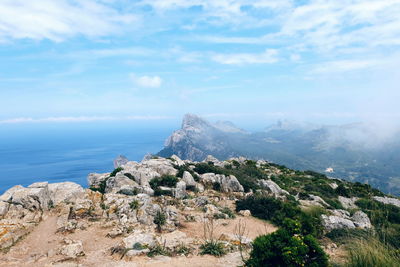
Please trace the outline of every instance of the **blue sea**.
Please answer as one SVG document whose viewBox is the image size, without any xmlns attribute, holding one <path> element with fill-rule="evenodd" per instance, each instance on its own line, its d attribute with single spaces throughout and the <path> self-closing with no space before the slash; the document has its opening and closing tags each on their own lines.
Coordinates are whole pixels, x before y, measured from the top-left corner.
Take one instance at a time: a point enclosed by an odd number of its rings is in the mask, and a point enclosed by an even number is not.
<svg viewBox="0 0 400 267">
<path fill-rule="evenodd" d="M 136 123 L 132 122 L 82 123 L 53 123 L 49 124 L 39 123 L 0 125 L 0 194 L 12 186 L 19 184 L 25 186 L 38 181 L 58 182 L 65 181 L 72 181 L 87 187 L 86 176 L 92 172 L 108 172 L 113 170 L 113 159 L 121 154 L 126 156 L 130 160 L 140 161 L 146 153 L 156 153 L 162 149 L 165 140 L 178 125 L 152 121 Z"/>
</svg>

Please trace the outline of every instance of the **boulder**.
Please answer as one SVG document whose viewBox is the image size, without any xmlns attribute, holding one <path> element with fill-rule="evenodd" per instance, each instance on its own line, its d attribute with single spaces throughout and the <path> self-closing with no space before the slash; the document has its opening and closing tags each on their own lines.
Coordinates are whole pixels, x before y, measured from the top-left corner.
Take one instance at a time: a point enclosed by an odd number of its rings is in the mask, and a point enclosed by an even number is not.
<svg viewBox="0 0 400 267">
<path fill-rule="evenodd" d="M 281 189 L 276 183 L 271 180 L 265 180 L 263 179 L 259 181 L 259 186 L 260 184 L 261 188 L 267 190 L 271 193 L 276 197 L 285 195 L 289 195 L 289 193 L 285 190 Z"/>
<path fill-rule="evenodd" d="M 361 211 L 356 211 L 352 217 L 351 218 L 355 225 L 355 226 L 363 229 L 367 229 L 372 228 L 372 225 L 368 216 L 368 215 Z"/>
<path fill-rule="evenodd" d="M 0 218 L 1 218 L 7 214 L 10 204 L 8 202 L 0 201 Z"/>
<path fill-rule="evenodd" d="M 116 168 L 124 166 L 129 161 L 128 158 L 127 158 L 123 155 L 119 155 L 113 162 L 114 168 Z"/>
<path fill-rule="evenodd" d="M 136 231 L 131 234 L 123 239 L 122 242 L 124 248 L 128 249 L 132 249 L 139 244 L 142 246 L 153 247 L 156 243 L 155 235 L 151 233 L 146 232 L 146 233 Z"/>
<path fill-rule="evenodd" d="M 244 188 L 243 187 L 239 182 L 236 177 L 232 175 L 226 176 L 223 175 L 220 180 L 221 187 L 221 191 L 224 192 L 244 192 Z"/>
<path fill-rule="evenodd" d="M 0 196 L 0 201 L 8 202 L 11 201 L 13 193 L 19 190 L 24 188 L 24 187 L 20 185 L 15 185 L 17 186 L 14 186 L 7 190 L 4 194 Z"/>
<path fill-rule="evenodd" d="M 82 241 L 78 241 L 70 240 L 66 239 L 68 240 L 65 240 L 66 245 L 63 246 L 60 250 L 60 254 L 65 256 L 69 258 L 76 258 L 80 256 L 84 256 L 85 254 L 83 248 Z"/>
<path fill-rule="evenodd" d="M 305 200 L 299 200 L 302 206 L 307 207 L 316 206 L 325 207 L 329 207 L 330 205 L 324 201 L 321 197 L 314 195 L 310 194 L 309 197 L 309 199 Z"/>
<path fill-rule="evenodd" d="M 251 211 L 249 210 L 240 210 L 238 213 L 243 216 L 246 217 L 252 216 L 251 215 Z"/>
<path fill-rule="evenodd" d="M 117 193 L 122 190 L 128 190 L 133 191 L 136 187 L 140 186 L 137 183 L 121 173 L 117 173 L 115 177 L 111 177 L 107 180 L 106 185 L 105 192 L 108 193 Z"/>
<path fill-rule="evenodd" d="M 196 186 L 196 182 L 190 172 L 186 171 L 185 170 L 182 177 L 182 181 L 184 181 L 185 182 L 187 186 Z"/>
<path fill-rule="evenodd" d="M 51 202 L 50 195 L 47 184 L 43 187 L 21 188 L 13 192 L 11 199 L 11 203 L 16 205 L 20 205 L 26 209 L 31 210 L 48 210 L 49 206 Z"/>
<path fill-rule="evenodd" d="M 51 201 L 52 201 L 53 205 L 57 205 L 62 202 L 74 202 L 79 198 L 83 198 L 85 194 L 85 190 L 78 184 L 71 182 L 64 182 L 60 183 L 53 183 L 48 185 L 49 192 Z"/>
<path fill-rule="evenodd" d="M 207 163 L 209 162 L 213 162 L 211 163 L 218 164 L 220 161 L 218 159 L 211 155 L 209 155 L 202 161 Z"/>
<path fill-rule="evenodd" d="M 98 187 L 101 183 L 102 182 L 108 178 L 109 178 L 110 173 L 98 174 L 100 173 L 90 173 L 87 178 L 87 180 L 89 187 Z"/>
<path fill-rule="evenodd" d="M 329 216 L 325 215 L 321 215 L 322 221 L 322 223 L 325 229 L 329 231 L 336 229 L 344 229 L 342 228 L 348 229 L 352 229 L 356 227 L 354 223 L 349 219 L 333 215 Z"/>
<path fill-rule="evenodd" d="M 172 155 L 171 158 L 174 162 L 174 164 L 178 166 L 182 166 L 185 165 L 185 162 L 181 160 L 178 156 L 174 155 Z"/>
<path fill-rule="evenodd" d="M 180 181 L 176 184 L 176 188 L 174 188 L 172 192 L 173 192 L 173 196 L 180 199 L 185 197 L 186 195 L 186 183 L 184 181 Z"/>
<path fill-rule="evenodd" d="M 358 208 L 356 204 L 354 203 L 359 199 L 356 197 L 348 198 L 341 196 L 339 196 L 338 199 L 339 201 L 345 209 L 354 209 Z"/>
<path fill-rule="evenodd" d="M 377 201 L 385 204 L 390 204 L 395 206 L 400 207 L 400 199 L 395 198 L 383 197 L 374 196 L 373 198 Z"/>
</svg>

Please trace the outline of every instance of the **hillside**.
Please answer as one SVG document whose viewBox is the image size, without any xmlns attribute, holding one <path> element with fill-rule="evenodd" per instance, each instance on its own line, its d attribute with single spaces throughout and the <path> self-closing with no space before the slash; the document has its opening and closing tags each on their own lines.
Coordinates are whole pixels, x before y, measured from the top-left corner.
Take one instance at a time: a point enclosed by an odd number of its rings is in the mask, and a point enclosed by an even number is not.
<svg viewBox="0 0 400 267">
<path fill-rule="evenodd" d="M 236 127 L 231 123 L 225 123 L 230 127 L 221 127 L 217 124 L 211 123 L 195 115 L 189 114 L 183 118 L 182 128 L 174 132 L 166 141 L 165 146 L 158 154 L 165 157 L 175 154 L 184 159 L 195 160 L 202 160 L 209 154 L 221 160 L 242 156 L 253 159 L 263 159 L 287 166 L 294 169 L 322 172 L 328 170 L 327 174 L 332 177 L 367 183 L 385 192 L 396 195 L 400 195 L 400 145 L 399 134 L 395 134 L 393 138 L 384 138 L 376 134 L 372 125 L 359 124 L 353 124 L 338 126 L 322 126 L 284 121 L 271 126 L 260 132 L 250 133 Z"/>
<path fill-rule="evenodd" d="M 210 155 L 203 162 L 184 161 L 174 155 L 170 158 L 148 157 L 139 163 L 119 157 L 115 162 L 117 168 L 109 173 L 99 174 L 93 173 L 88 176 L 89 189 L 70 182 L 50 184 L 46 182 L 35 183 L 27 187 L 13 186 L 0 197 L 0 247 L 2 251 L 0 266 L 113 266 L 221 266 L 236 266 L 241 265 L 258 266 L 257 245 L 264 238 L 276 238 L 283 234 L 286 238 L 303 240 L 304 254 L 292 259 L 306 265 L 318 262 L 316 266 L 341 265 L 349 260 L 349 238 L 362 237 L 380 243 L 395 261 L 398 257 L 395 251 L 400 248 L 400 200 L 384 194 L 368 185 L 327 178 L 324 174 L 308 171 L 297 171 L 266 161 L 255 161 L 239 158 L 220 161 Z M 309 248 L 317 254 L 310 257 Z M 269 262 L 266 266 L 279 266 Z"/>
</svg>

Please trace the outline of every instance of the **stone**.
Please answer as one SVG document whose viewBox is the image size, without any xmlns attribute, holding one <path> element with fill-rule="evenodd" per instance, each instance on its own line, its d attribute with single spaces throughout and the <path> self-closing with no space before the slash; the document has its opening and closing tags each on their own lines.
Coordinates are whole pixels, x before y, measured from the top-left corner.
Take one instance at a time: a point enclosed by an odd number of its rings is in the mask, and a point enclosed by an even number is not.
<svg viewBox="0 0 400 267">
<path fill-rule="evenodd" d="M 243 216 L 246 217 L 252 216 L 251 215 L 251 211 L 249 210 L 240 210 L 238 213 Z"/>
<path fill-rule="evenodd" d="M 176 188 L 173 189 L 173 196 L 176 198 L 182 199 L 183 198 L 186 196 L 186 183 L 184 181 L 180 181 L 176 184 Z"/>
<path fill-rule="evenodd" d="M 178 156 L 174 155 L 172 155 L 171 158 L 177 166 L 181 166 L 185 165 L 185 162 L 181 160 Z"/>
<path fill-rule="evenodd" d="M 185 182 L 187 186 L 196 186 L 196 182 L 190 172 L 186 171 L 185 170 L 182 177 L 182 181 L 184 181 Z"/>
<path fill-rule="evenodd" d="M 11 201 L 13 193 L 19 190 L 24 188 L 24 187 L 20 185 L 15 185 L 17 186 L 14 186 L 7 190 L 4 194 L 0 196 L 0 201 L 8 202 Z"/>
<path fill-rule="evenodd" d="M 355 226 L 363 229 L 367 229 L 372 228 L 372 225 L 368 216 L 368 215 L 361 211 L 356 211 L 352 217 L 351 218 L 355 225 Z"/>
<path fill-rule="evenodd" d="M 124 248 L 129 249 L 133 249 L 135 244 L 139 244 L 143 246 L 151 247 L 155 245 L 156 243 L 155 235 L 151 233 L 149 233 L 137 232 L 137 231 L 122 239 L 122 243 Z"/>
<path fill-rule="evenodd" d="M 219 163 L 219 160 L 213 156 L 211 155 L 207 155 L 207 157 L 202 161 L 207 163 L 210 162 L 215 163 L 213 164 Z"/>
<path fill-rule="evenodd" d="M 244 192 L 244 188 L 243 187 L 239 182 L 236 177 L 232 175 L 226 176 L 223 175 L 220 180 L 221 187 L 221 191 L 226 193 L 229 192 Z"/>
<path fill-rule="evenodd" d="M 173 249 L 171 248 L 173 248 L 178 246 L 182 244 L 186 245 L 190 243 L 192 240 L 191 238 L 187 238 L 187 236 L 185 233 L 178 230 L 172 232 L 170 232 L 157 237 L 157 242 L 160 244 L 165 245 L 165 247 Z"/>
<path fill-rule="evenodd" d="M 38 182 L 34 183 L 28 186 L 28 188 L 43 188 L 47 187 L 49 183 L 47 182 Z"/>
<path fill-rule="evenodd" d="M 60 254 L 65 256 L 69 258 L 75 258 L 86 255 L 85 254 L 83 248 L 82 241 L 78 241 L 70 240 L 66 239 L 68 240 L 65 240 L 66 245 L 63 246 L 60 251 Z"/>
<path fill-rule="evenodd" d="M 194 201 L 196 206 L 204 206 L 209 203 L 209 200 L 207 196 L 200 196 L 194 199 Z"/>
<path fill-rule="evenodd" d="M 114 158 L 113 164 L 115 169 L 123 166 L 129 161 L 128 158 L 123 155 L 119 155 L 115 160 Z"/>
<path fill-rule="evenodd" d="M 62 202 L 75 202 L 78 198 L 83 198 L 85 194 L 85 190 L 78 184 L 71 182 L 64 182 L 60 183 L 53 183 L 48 185 L 49 192 L 51 201 L 53 202 L 53 205 L 57 205 Z"/>
<path fill-rule="evenodd" d="M 100 173 L 90 173 L 87 178 L 87 180 L 89 187 L 98 187 L 101 183 L 109 177 L 110 173 L 98 174 Z"/>
<path fill-rule="evenodd" d="M 260 187 L 267 190 L 271 193 L 276 197 L 284 195 L 289 195 L 289 193 L 285 190 L 281 189 L 276 183 L 271 180 L 265 180 L 263 179 L 259 181 Z"/>
<path fill-rule="evenodd" d="M 359 199 L 356 197 L 348 198 L 341 196 L 339 196 L 338 199 L 339 201 L 345 209 L 354 209 L 358 208 L 356 204 L 354 203 Z"/>
<path fill-rule="evenodd" d="M 117 173 L 115 177 L 111 177 L 107 180 L 106 185 L 105 192 L 108 193 L 117 193 L 122 190 L 128 190 L 132 191 L 137 187 L 139 186 L 136 182 L 126 176 L 122 173 Z"/>
<path fill-rule="evenodd" d="M 201 193 L 205 191 L 205 190 L 204 186 L 200 183 L 196 183 L 195 187 L 196 191 L 200 192 Z"/>
<path fill-rule="evenodd" d="M 329 231 L 336 229 L 353 229 L 356 227 L 354 223 L 349 219 L 333 215 L 329 216 L 325 215 L 321 215 L 322 221 L 322 223 L 325 229 Z"/>
<path fill-rule="evenodd" d="M 33 187 L 35 188 L 21 188 L 15 191 L 12 195 L 11 203 L 13 204 L 20 205 L 25 208 L 29 210 L 48 210 L 49 204 L 51 200 L 47 184 L 45 187 L 39 188 Z"/>
<path fill-rule="evenodd" d="M 390 204 L 395 206 L 400 207 L 400 199 L 394 198 L 390 198 L 385 196 L 385 197 L 374 196 L 373 198 L 377 201 L 385 204 Z"/>
<path fill-rule="evenodd" d="M 1 218 L 7 214 L 10 204 L 8 202 L 0 201 L 0 218 Z"/>
<path fill-rule="evenodd" d="M 316 206 L 325 207 L 329 207 L 330 205 L 324 201 L 321 197 L 314 195 L 310 194 L 309 197 L 309 199 L 305 200 L 299 200 L 302 206 L 307 207 Z"/>
</svg>

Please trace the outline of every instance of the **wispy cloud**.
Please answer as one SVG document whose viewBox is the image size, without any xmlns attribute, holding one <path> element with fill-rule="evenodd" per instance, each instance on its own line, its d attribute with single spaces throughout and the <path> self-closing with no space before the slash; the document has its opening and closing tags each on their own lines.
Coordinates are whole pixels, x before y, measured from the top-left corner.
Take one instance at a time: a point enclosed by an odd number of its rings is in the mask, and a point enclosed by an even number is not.
<svg viewBox="0 0 400 267">
<path fill-rule="evenodd" d="M 131 72 L 130 77 L 134 83 L 136 85 L 140 87 L 151 88 L 159 88 L 162 84 L 162 79 L 158 76 L 138 76 L 132 73 Z"/>
<path fill-rule="evenodd" d="M 243 53 L 221 54 L 216 54 L 212 56 L 212 60 L 219 63 L 224 64 L 234 65 L 257 64 L 274 63 L 278 61 L 277 54 L 278 56 L 278 51 L 274 49 L 268 49 L 264 51 L 266 52 L 260 53 Z"/>
<path fill-rule="evenodd" d="M 50 0 L 37 0 L 33 1 L 17 0 L 4 0 L 0 2 L 0 40 L 21 39 L 26 38 L 40 40 L 47 39 L 58 42 L 62 41 L 68 38 L 82 35 L 86 37 L 100 37 L 120 32 L 122 25 L 131 25 L 138 20 L 138 16 L 131 14 L 125 14 L 101 1 L 92 0 L 82 1 L 60 0 L 56 1 Z"/>
<path fill-rule="evenodd" d="M 160 120 L 172 118 L 167 116 L 141 115 L 133 115 L 131 116 L 88 116 L 66 117 L 57 117 L 35 118 L 28 117 L 14 118 L 0 120 L 0 124 L 10 124 L 31 123 L 66 122 L 87 122 L 102 121 L 137 120 Z"/>
</svg>

